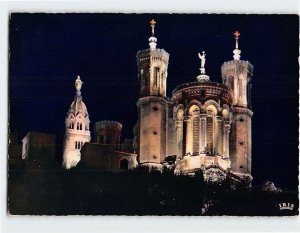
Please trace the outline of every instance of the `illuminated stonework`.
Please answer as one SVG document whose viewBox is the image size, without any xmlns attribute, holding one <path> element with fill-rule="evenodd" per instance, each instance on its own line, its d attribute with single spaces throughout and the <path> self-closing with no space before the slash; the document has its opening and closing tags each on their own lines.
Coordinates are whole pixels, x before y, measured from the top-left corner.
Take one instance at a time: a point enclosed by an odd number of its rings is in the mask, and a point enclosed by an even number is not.
<svg viewBox="0 0 300 233">
<path fill-rule="evenodd" d="M 88 112 L 86 107 L 82 99 L 81 92 L 80 92 L 82 84 L 79 75 L 75 82 L 75 86 L 77 91 L 74 100 L 71 105 L 67 114 L 65 121 L 65 130 L 66 128 L 64 142 L 63 165 L 64 168 L 69 169 L 76 166 L 79 161 L 80 161 L 81 157 L 80 151 L 85 142 L 90 142 L 91 137 L 90 136 L 89 122 L 90 123 Z"/>
<path fill-rule="evenodd" d="M 166 157 L 176 155 L 176 161 L 174 167 L 176 174 L 193 174 L 197 171 L 202 171 L 206 180 L 216 181 L 224 178 L 230 173 L 241 179 L 251 180 L 251 120 L 252 114 L 250 102 L 250 85 L 253 67 L 249 62 L 240 60 L 240 52 L 238 45 L 239 32 L 235 32 L 236 46 L 234 53 L 234 60 L 224 63 L 221 68 L 223 83 L 216 83 L 211 81 L 205 70 L 206 53 L 197 53 L 201 61 L 200 74 L 196 81 L 183 84 L 175 88 L 170 99 L 166 95 L 166 83 L 169 54 L 165 50 L 156 48 L 157 40 L 154 36 L 154 27 L 151 23 L 152 29 L 152 35 L 149 40 L 153 42 L 149 49 L 139 51 L 137 55 L 138 75 L 141 88 L 140 97 L 137 103 L 139 115 L 137 124 L 134 129 L 136 146 L 140 165 L 159 168 L 165 163 Z"/>
</svg>

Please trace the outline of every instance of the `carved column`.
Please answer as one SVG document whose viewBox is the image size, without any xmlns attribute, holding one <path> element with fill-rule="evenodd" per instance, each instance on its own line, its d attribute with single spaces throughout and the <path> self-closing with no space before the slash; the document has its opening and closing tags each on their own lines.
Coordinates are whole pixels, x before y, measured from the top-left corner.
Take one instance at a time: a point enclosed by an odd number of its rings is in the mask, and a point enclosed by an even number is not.
<svg viewBox="0 0 300 233">
<path fill-rule="evenodd" d="M 192 118 L 189 116 L 188 115 L 185 119 L 186 127 L 186 149 L 185 154 L 189 153 L 192 154 L 193 150 L 192 146 L 193 144 L 193 139 L 192 122 Z"/>
<path fill-rule="evenodd" d="M 205 151 L 206 143 L 206 114 L 202 114 L 198 115 L 200 116 L 200 125 L 199 123 L 200 131 L 200 145 L 199 149 L 200 153 L 204 152 Z"/>
<path fill-rule="evenodd" d="M 177 120 L 176 123 L 176 142 L 178 154 L 181 158 L 182 155 L 182 148 L 183 132 L 183 124 L 182 120 Z"/>
<path fill-rule="evenodd" d="M 230 126 L 230 122 L 226 121 L 225 123 L 224 121 L 223 130 L 223 158 L 229 158 L 229 138 Z"/>
<path fill-rule="evenodd" d="M 220 116 L 216 116 L 215 119 L 215 138 L 214 145 L 216 155 L 217 153 L 222 154 L 222 134 L 223 136 L 222 129 L 222 117 Z"/>
</svg>

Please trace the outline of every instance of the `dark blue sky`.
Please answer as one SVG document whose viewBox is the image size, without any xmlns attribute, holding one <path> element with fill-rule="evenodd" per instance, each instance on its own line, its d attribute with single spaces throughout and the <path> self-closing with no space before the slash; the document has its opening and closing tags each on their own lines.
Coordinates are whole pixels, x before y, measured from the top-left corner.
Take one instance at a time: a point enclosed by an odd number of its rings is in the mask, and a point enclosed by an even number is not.
<svg viewBox="0 0 300 233">
<path fill-rule="evenodd" d="M 123 134 L 128 137 L 132 137 L 132 128 L 137 118 L 136 101 L 138 97 L 138 85 L 136 61 L 135 57 L 138 50 L 148 48 L 148 39 L 151 31 L 149 22 L 152 17 L 158 22 L 154 33 L 158 39 L 158 48 L 163 48 L 170 53 L 167 86 L 169 98 L 174 87 L 185 82 L 195 81 L 198 74 L 200 62 L 197 53 L 204 50 L 207 54 L 206 70 L 212 81 L 222 82 L 220 68 L 224 61 L 232 60 L 232 53 L 235 43 L 232 33 L 237 29 L 241 33 L 239 44 L 242 54 L 241 59 L 250 61 L 254 66 L 254 73 L 252 81 L 253 137 L 253 174 L 255 183 L 266 179 L 275 181 L 281 187 L 297 188 L 298 174 L 298 53 L 299 45 L 298 36 L 299 20 L 297 15 L 245 15 L 171 14 L 85 14 L 12 14 L 9 27 L 9 47 L 10 51 L 9 70 L 9 93 L 11 130 L 19 132 L 19 140 L 30 130 L 57 134 L 58 140 L 62 141 L 64 130 L 64 119 L 75 94 L 74 82 L 77 75 L 80 75 L 83 82 L 82 94 L 90 115 L 91 125 L 100 120 L 117 120 L 123 124 Z"/>
</svg>

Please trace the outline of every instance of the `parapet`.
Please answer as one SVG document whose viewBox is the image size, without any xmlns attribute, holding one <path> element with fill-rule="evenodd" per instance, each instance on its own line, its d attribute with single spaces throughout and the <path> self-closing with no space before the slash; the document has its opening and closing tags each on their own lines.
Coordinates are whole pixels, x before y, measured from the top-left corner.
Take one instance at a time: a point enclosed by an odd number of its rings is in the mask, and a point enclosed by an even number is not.
<svg viewBox="0 0 300 233">
<path fill-rule="evenodd" d="M 103 121 L 99 121 L 95 123 L 94 130 L 96 142 L 100 144 L 111 144 L 116 145 L 116 146 L 120 144 L 120 138 L 122 130 L 122 124 L 116 121 L 111 121 L 105 120 Z"/>
</svg>

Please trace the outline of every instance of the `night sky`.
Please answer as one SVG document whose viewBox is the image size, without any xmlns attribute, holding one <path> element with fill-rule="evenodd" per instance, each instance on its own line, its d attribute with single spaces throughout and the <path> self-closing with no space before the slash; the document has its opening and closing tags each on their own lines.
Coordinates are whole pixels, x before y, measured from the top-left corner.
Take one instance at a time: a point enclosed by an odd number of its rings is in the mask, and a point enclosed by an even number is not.
<svg viewBox="0 0 300 233">
<path fill-rule="evenodd" d="M 28 131 L 35 131 L 56 134 L 59 142 L 63 141 L 65 116 L 75 95 L 74 81 L 79 74 L 83 82 L 82 95 L 89 112 L 92 128 L 96 120 L 116 120 L 123 124 L 123 137 L 133 137 L 132 129 L 137 119 L 136 102 L 138 98 L 139 85 L 137 75 L 136 57 L 137 50 L 149 48 L 148 41 L 151 31 L 149 21 L 154 17 L 156 21 L 155 35 L 158 39 L 158 48 L 164 48 L 170 55 L 167 84 L 168 96 L 171 97 L 172 90 L 179 84 L 194 81 L 199 73 L 200 62 L 197 53 L 204 50 L 206 54 L 206 71 L 212 81 L 221 82 L 221 66 L 224 61 L 232 60 L 232 51 L 235 45 L 233 32 L 238 29 L 241 34 L 238 47 L 242 50 L 241 59 L 250 61 L 254 66 L 252 82 L 252 109 L 254 113 L 252 125 L 253 139 L 252 164 L 254 184 L 260 183 L 265 180 L 273 180 L 278 187 L 297 189 L 298 179 L 298 77 L 299 73 L 298 58 L 299 41 L 298 36 L 299 21 L 297 15 L 253 15 L 141 14 L 19 14 L 11 14 L 9 29 L 9 88 L 10 126 L 12 132 L 18 131 L 20 141 Z"/>
</svg>

